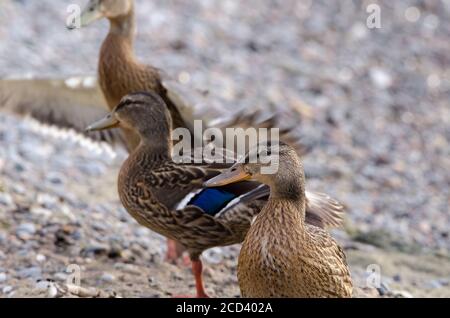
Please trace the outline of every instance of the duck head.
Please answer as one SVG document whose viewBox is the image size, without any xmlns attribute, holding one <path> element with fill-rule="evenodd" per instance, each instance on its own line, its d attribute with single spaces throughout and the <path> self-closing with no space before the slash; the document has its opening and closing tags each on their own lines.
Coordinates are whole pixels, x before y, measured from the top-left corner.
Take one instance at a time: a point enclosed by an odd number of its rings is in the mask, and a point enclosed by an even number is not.
<svg viewBox="0 0 450 318">
<path fill-rule="evenodd" d="M 166 142 L 170 139 L 171 133 L 171 119 L 170 114 L 163 100 L 157 95 L 153 93 L 139 92 L 127 95 L 123 97 L 120 103 L 108 114 L 102 119 L 85 128 L 87 132 L 104 130 L 119 127 L 137 132 L 140 136 L 142 141 L 149 143 Z"/>
<path fill-rule="evenodd" d="M 134 0 L 89 0 L 85 8 L 82 10 L 80 19 L 81 27 L 87 26 L 95 21 L 100 19 L 105 18 L 109 19 L 110 21 L 119 20 L 132 14 L 134 6 Z M 70 29 L 74 29 L 76 25 L 71 25 L 67 27 Z"/>
<path fill-rule="evenodd" d="M 240 160 L 232 167 L 221 174 L 204 183 L 206 187 L 219 187 L 246 180 L 251 180 L 260 182 L 270 186 L 273 197 L 279 197 L 297 199 L 303 198 L 305 194 L 305 180 L 303 166 L 298 156 L 292 147 L 282 142 L 269 142 L 266 144 L 261 144 L 255 147 L 248 152 L 245 157 Z"/>
</svg>

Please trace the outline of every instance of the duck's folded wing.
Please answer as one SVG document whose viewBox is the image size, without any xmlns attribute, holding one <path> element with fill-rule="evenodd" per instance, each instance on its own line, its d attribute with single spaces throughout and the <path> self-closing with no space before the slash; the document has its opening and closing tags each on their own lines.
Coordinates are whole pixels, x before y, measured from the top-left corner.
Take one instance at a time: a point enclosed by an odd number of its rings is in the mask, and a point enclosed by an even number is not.
<svg viewBox="0 0 450 318">
<path fill-rule="evenodd" d="M 329 297 L 351 297 L 353 287 L 345 253 L 339 245 L 331 236 L 327 231 L 316 227 L 308 227 L 309 238 L 303 251 L 299 251 L 301 254 L 300 265 L 307 271 L 312 271 L 321 278 L 311 282 L 311 284 L 317 284 L 317 290 L 320 290 L 322 295 Z"/>
<path fill-rule="evenodd" d="M 96 85 L 89 87 L 69 87 L 66 80 L 36 79 L 31 80 L 0 80 L 0 111 L 5 111 L 25 116 L 29 116 L 45 124 L 54 125 L 61 128 L 73 129 L 78 132 L 84 134 L 84 130 L 92 121 L 103 117 L 107 112 L 106 104 L 100 91 Z M 89 133 L 88 137 L 97 141 L 105 141 L 112 144 L 124 144 L 123 138 L 119 130 L 114 130 L 104 131 L 93 133 Z"/>
</svg>

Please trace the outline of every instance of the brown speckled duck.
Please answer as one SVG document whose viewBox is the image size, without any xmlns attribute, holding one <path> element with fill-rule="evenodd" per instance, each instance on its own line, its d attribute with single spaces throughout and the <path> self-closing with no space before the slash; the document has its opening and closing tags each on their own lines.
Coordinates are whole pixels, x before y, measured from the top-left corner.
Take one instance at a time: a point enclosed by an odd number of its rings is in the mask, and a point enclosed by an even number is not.
<svg viewBox="0 0 450 318">
<path fill-rule="evenodd" d="M 172 97 L 165 84 L 164 77 L 168 78 L 158 68 L 140 63 L 135 56 L 133 47 L 136 30 L 133 0 L 90 0 L 81 15 L 81 26 L 84 27 L 101 18 L 107 18 L 110 23 L 110 29 L 101 47 L 98 68 L 98 78 L 100 86 L 108 105 L 111 110 L 119 103 L 122 97 L 130 93 L 140 91 L 147 91 L 157 93 L 165 102 L 173 119 L 174 127 L 186 127 L 190 124 L 182 114 L 182 111 L 188 111 L 184 104 Z M 128 148 L 133 151 L 139 143 L 139 136 L 129 129 L 122 128 L 126 137 Z"/>
<path fill-rule="evenodd" d="M 177 164 L 172 160 L 171 119 L 163 100 L 157 94 L 144 92 L 131 94 L 123 98 L 113 111 L 103 119 L 90 126 L 88 130 L 97 131 L 119 126 L 134 130 L 140 136 L 140 144 L 130 155 L 121 168 L 118 184 L 119 195 L 125 208 L 139 223 L 158 233 L 181 243 L 189 252 L 195 277 L 198 298 L 207 296 L 203 286 L 200 256 L 203 251 L 212 247 L 229 245 L 242 242 L 250 226 L 252 218 L 257 214 L 267 201 L 270 188 L 258 182 L 241 182 L 219 189 L 204 188 L 203 183 L 221 173 L 224 169 L 212 165 Z M 307 192 L 303 203 L 307 206 L 305 222 L 323 227 L 336 226 L 341 223 L 343 212 L 340 204 L 324 195 Z"/>
<path fill-rule="evenodd" d="M 238 278 L 242 296 L 252 298 L 297 298 L 352 297 L 352 283 L 344 252 L 326 230 L 309 224 L 305 219 L 307 199 L 305 192 L 305 180 L 302 163 L 293 148 L 282 143 L 263 148 L 255 149 L 247 154 L 246 158 L 235 165 L 229 170 L 207 182 L 206 186 L 226 186 L 244 180 L 255 180 L 268 185 L 270 189 L 270 196 L 261 211 L 256 217 L 247 234 L 240 253 L 238 265 Z M 267 157 L 275 155 L 279 157 L 278 170 L 274 173 L 266 174 L 262 168 L 263 156 Z M 248 158 L 256 158 L 260 160 L 252 161 Z"/>
</svg>

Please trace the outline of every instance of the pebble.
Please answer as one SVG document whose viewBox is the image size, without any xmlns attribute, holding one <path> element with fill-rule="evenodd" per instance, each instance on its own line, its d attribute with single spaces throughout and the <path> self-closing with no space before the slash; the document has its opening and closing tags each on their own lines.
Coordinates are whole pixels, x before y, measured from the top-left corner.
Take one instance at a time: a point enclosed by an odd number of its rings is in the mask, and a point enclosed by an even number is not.
<svg viewBox="0 0 450 318">
<path fill-rule="evenodd" d="M 63 282 L 67 281 L 68 277 L 69 276 L 65 273 L 60 272 L 53 274 L 53 278 L 57 281 Z"/>
<path fill-rule="evenodd" d="M 121 270 L 127 273 L 135 275 L 140 275 L 141 273 L 140 269 L 136 266 L 132 264 L 118 263 L 114 264 L 114 266 L 115 270 Z"/>
<path fill-rule="evenodd" d="M 42 271 L 40 267 L 28 267 L 30 268 L 25 268 L 18 271 L 17 272 L 18 277 L 21 278 L 31 278 L 36 279 L 41 277 L 42 273 Z"/>
<path fill-rule="evenodd" d="M 393 291 L 389 293 L 389 295 L 395 298 L 414 298 L 412 294 L 406 291 Z"/>
<path fill-rule="evenodd" d="M 20 224 L 16 231 L 18 233 L 22 232 L 30 235 L 34 235 L 36 232 L 36 228 L 34 224 L 30 223 L 23 223 L 21 224 Z"/>
<path fill-rule="evenodd" d="M 374 68 L 370 70 L 370 75 L 373 82 L 379 89 L 386 89 L 392 86 L 392 82 L 393 82 L 391 75 L 385 70 L 380 68 Z"/>
<path fill-rule="evenodd" d="M 109 273 L 105 273 L 107 272 L 103 273 L 100 279 L 105 282 L 108 282 L 109 283 L 114 281 L 115 280 L 115 276 Z"/>
<path fill-rule="evenodd" d="M 0 273 L 0 283 L 4 283 L 5 282 L 7 278 L 6 273 Z"/>
<path fill-rule="evenodd" d="M 11 286 L 4 286 L 2 290 L 3 294 L 9 294 L 13 289 L 13 287 Z"/>
<path fill-rule="evenodd" d="M 36 232 L 36 229 L 34 225 L 30 223 L 20 224 L 16 231 L 16 233 L 17 237 L 25 241 L 30 240 L 31 240 Z"/>
<path fill-rule="evenodd" d="M 223 260 L 223 256 L 221 248 L 213 248 L 206 251 L 202 254 L 202 256 L 205 260 L 207 262 L 211 264 L 220 264 Z"/>
<path fill-rule="evenodd" d="M 0 192 L 0 205 L 6 206 L 6 207 L 10 208 L 14 206 L 14 202 L 10 194 L 2 192 Z"/>
<path fill-rule="evenodd" d="M 54 298 L 57 296 L 58 292 L 58 291 L 54 283 L 53 282 L 45 281 L 41 281 L 36 283 L 36 290 L 43 292 L 45 292 L 47 297 L 50 298 Z"/>
<path fill-rule="evenodd" d="M 36 261 L 40 263 L 45 262 L 47 258 L 46 257 L 46 256 L 41 254 L 37 254 L 36 257 Z"/>
</svg>

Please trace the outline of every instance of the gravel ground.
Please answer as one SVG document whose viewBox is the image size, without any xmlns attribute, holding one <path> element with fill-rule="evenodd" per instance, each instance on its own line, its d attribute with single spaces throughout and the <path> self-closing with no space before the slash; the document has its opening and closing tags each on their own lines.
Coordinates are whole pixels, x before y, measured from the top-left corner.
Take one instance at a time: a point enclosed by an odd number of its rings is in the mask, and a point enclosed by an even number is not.
<svg viewBox="0 0 450 318">
<path fill-rule="evenodd" d="M 346 204 L 349 216 L 346 230 L 335 234 L 347 248 L 355 280 L 363 284 L 366 266 L 373 261 L 381 265 L 388 289 L 407 290 L 415 296 L 449 295 L 450 163 L 450 1 L 373 1 L 381 6 L 382 29 L 366 29 L 367 8 L 358 1 L 332 2 L 327 1 L 261 0 L 239 2 L 230 0 L 176 1 L 142 1 L 137 1 L 139 29 L 136 50 L 141 60 L 156 65 L 227 102 L 228 107 L 260 107 L 264 109 L 296 109 L 303 117 L 299 127 L 306 143 L 314 149 L 304 160 L 311 189 L 326 191 Z M 35 290 L 36 278 L 63 280 L 66 264 L 75 263 L 83 267 L 85 284 L 124 296 L 168 296 L 191 291 L 192 281 L 188 269 L 167 265 L 162 261 L 163 239 L 136 225 L 121 207 L 115 192 L 117 170 L 125 155 L 75 141 L 73 136 L 65 139 L 51 137 L 31 122 L 0 114 L 0 248 L 0 295 L 21 296 Z M 65 77 L 75 75 L 95 74 L 99 46 L 107 31 L 107 24 L 104 20 L 88 30 L 66 31 L 64 25 L 67 5 L 73 1 L 20 1 L 2 0 L 0 12 L 0 77 Z M 236 247 L 214 251 L 207 256 L 207 280 L 212 296 L 238 296 L 235 274 Z"/>
</svg>

